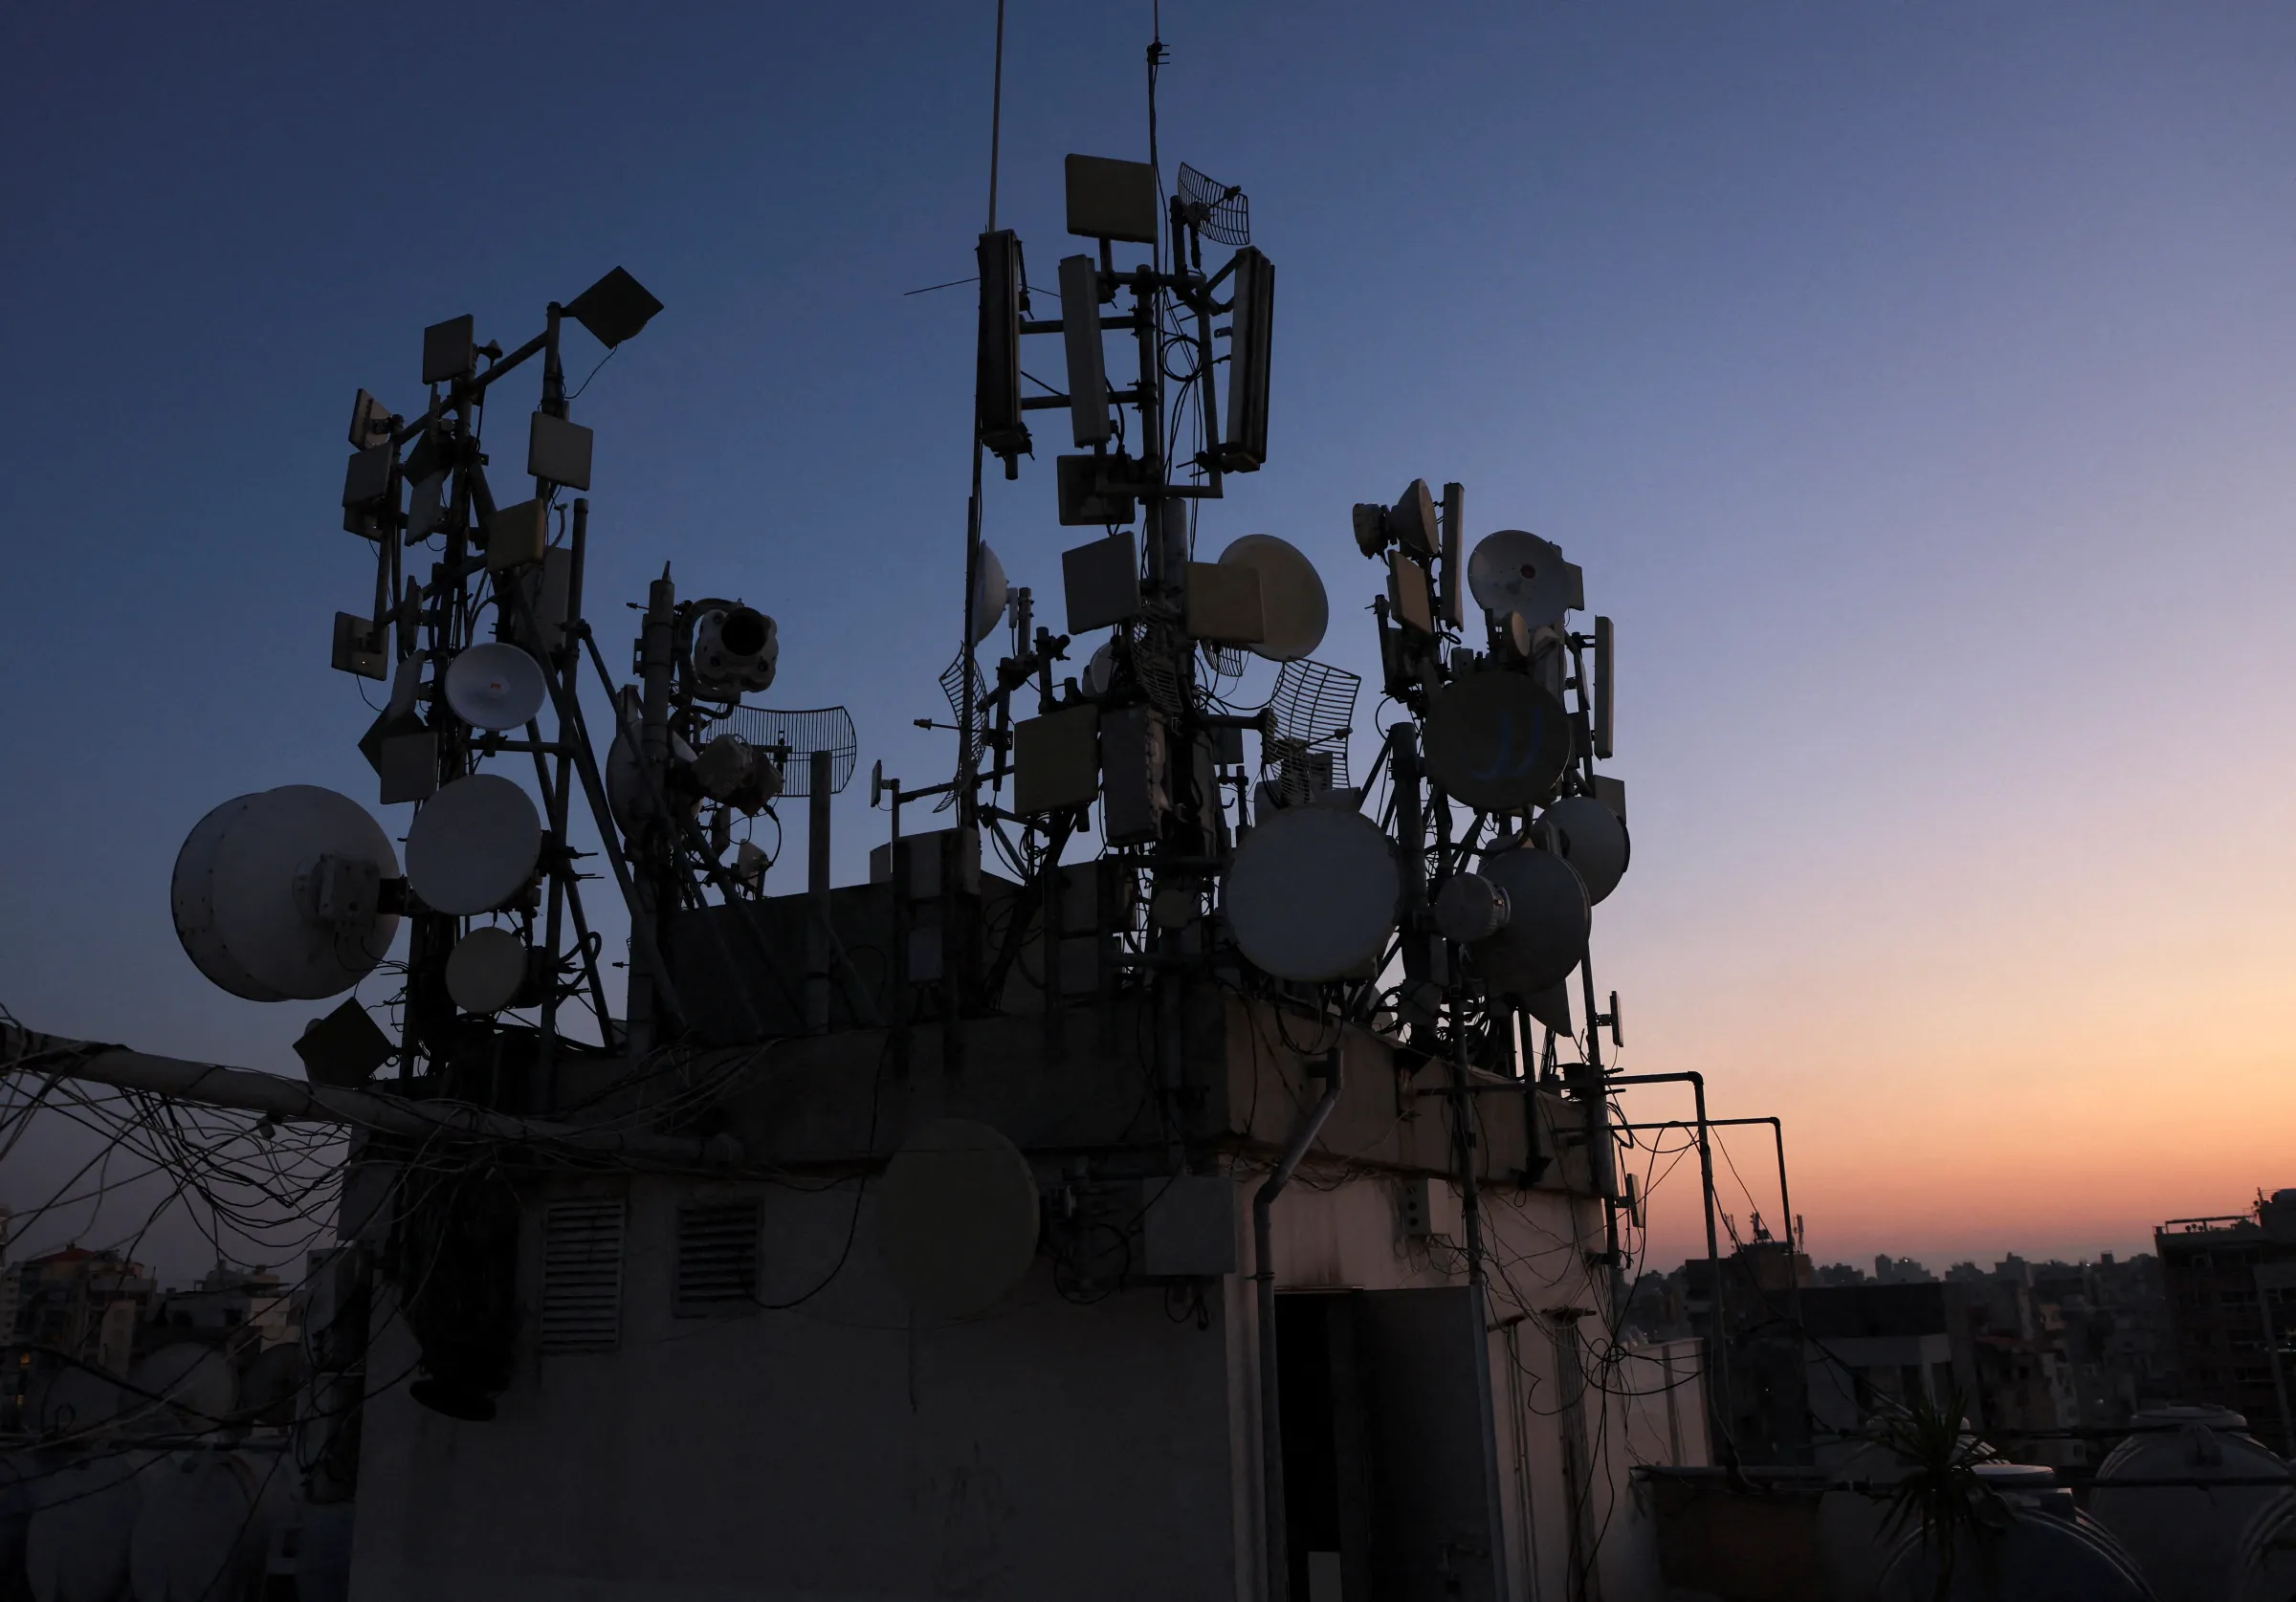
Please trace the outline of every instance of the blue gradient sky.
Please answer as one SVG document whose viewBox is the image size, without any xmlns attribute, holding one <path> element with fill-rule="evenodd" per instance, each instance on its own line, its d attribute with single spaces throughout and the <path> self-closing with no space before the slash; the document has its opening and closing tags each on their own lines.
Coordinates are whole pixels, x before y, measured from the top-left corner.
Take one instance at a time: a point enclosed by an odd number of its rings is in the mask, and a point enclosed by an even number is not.
<svg viewBox="0 0 2296 1602">
<path fill-rule="evenodd" d="M 1281 280 L 1271 464 L 1204 520 L 1209 543 L 1265 529 L 1314 555 L 1335 595 L 1332 658 L 1368 669 L 1374 569 L 1353 554 L 1346 509 L 1422 476 L 1466 482 L 1474 529 L 1526 525 L 1564 543 L 1622 632 L 1620 772 L 1630 784 L 1636 868 L 1597 927 L 1601 981 L 1624 993 L 1632 1070 L 1703 1069 L 1719 1112 L 1784 1114 L 1814 1252 L 1953 1257 L 2134 1249 L 2159 1217 L 2226 1210 L 2296 1174 L 2288 827 L 2296 258 L 2296 13 L 2275 6 L 1225 7 L 1167 3 L 1162 153 L 1245 186 Z M 0 526 L 9 606 L 0 637 L 0 998 L 33 1026 L 281 1068 L 309 1008 L 244 1004 L 199 980 L 167 927 L 167 868 L 189 824 L 228 795 L 299 780 L 371 795 L 357 687 L 324 666 L 330 614 L 366 604 L 371 565 L 334 515 L 353 388 L 413 407 L 420 327 L 466 310 L 507 346 L 607 266 L 624 262 L 669 305 L 577 405 L 598 430 L 591 615 L 605 632 L 666 558 L 689 593 L 740 591 L 782 622 L 780 705 L 850 704 L 871 758 L 919 783 L 946 774 L 946 738 L 914 732 L 953 647 L 970 401 L 970 292 L 901 293 L 966 274 L 985 203 L 990 6 L 781 10 L 474 7 L 358 21 L 307 9 L 15 9 L 2 24 Z M 1059 156 L 1144 154 L 1145 8 L 1013 3 L 1006 77 L 1004 209 L 1045 284 L 1060 253 Z M 989 496 L 989 535 L 1017 582 L 1058 590 L 1049 460 Z M 849 791 L 838 816 L 847 874 L 882 826 Z M 1662 1250 L 1688 1241 L 1688 1169 L 1659 1192 Z"/>
</svg>

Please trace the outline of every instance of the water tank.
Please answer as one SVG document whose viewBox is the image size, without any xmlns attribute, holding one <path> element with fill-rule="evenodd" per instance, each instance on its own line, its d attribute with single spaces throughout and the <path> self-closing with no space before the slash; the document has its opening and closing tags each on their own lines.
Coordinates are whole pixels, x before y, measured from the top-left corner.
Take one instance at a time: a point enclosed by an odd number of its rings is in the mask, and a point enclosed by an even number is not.
<svg viewBox="0 0 2296 1602">
<path fill-rule="evenodd" d="M 121 1409 L 121 1423 L 139 1433 L 166 1435 L 200 1434 L 225 1426 L 236 1406 L 236 1382 L 231 1363 L 218 1349 L 195 1342 L 174 1342 L 159 1348 L 133 1365 Z"/>
<path fill-rule="evenodd" d="M 2231 1564 L 2232 1577 L 2226 1602 L 2285 1602 L 2296 1593 L 2296 1501 L 2283 1501 L 2263 1508 L 2246 1529 Z"/>
<path fill-rule="evenodd" d="M 2133 1562 L 2106 1530 L 2077 1509 L 2070 1491 L 2057 1484 L 2054 1471 L 2044 1466 L 1992 1462 L 1976 1469 L 2007 1514 L 2006 1524 L 1977 1539 L 1962 1533 L 1955 1553 L 1949 1597 L 1954 1602 L 2157 1602 L 2154 1594 Z M 1878 1592 L 1879 1602 L 1931 1602 L 1937 1593 L 1941 1555 L 1914 1530 L 1904 1536 L 1889 1556 Z"/>
<path fill-rule="evenodd" d="M 2100 1464 L 2089 1501 L 2089 1514 L 2110 1530 L 2136 1561 L 2163 1602 L 2219 1602 L 2231 1582 L 2233 1558 L 2244 1533 L 2270 1507 L 2296 1500 L 2296 1490 L 2268 1484 L 2228 1484 L 2221 1487 L 2113 1484 L 2117 1481 L 2290 1479 L 2289 1466 L 2245 1432 L 2245 1420 L 2238 1414 L 2219 1407 L 2168 1407 L 2138 1414 L 2131 1433 Z"/>
<path fill-rule="evenodd" d="M 256 1594 L 274 1526 L 291 1504 L 295 1467 L 275 1451 L 192 1449 L 171 1453 L 143 1475 L 143 1495 L 127 1553 L 133 1602 L 237 1602 Z"/>
<path fill-rule="evenodd" d="M 26 1532 L 26 1570 L 34 1602 L 118 1602 L 128 1594 L 128 1551 L 141 1502 L 140 1472 L 155 1459 L 150 1452 L 103 1451 L 80 1463 L 57 1469 L 33 1482 L 34 1508 Z"/>
</svg>

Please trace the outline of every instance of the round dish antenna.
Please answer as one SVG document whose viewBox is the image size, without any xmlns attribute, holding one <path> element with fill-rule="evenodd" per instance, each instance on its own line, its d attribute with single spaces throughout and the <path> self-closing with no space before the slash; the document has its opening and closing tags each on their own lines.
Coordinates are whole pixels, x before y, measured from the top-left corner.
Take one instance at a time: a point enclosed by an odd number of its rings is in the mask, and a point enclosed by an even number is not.
<svg viewBox="0 0 2296 1602">
<path fill-rule="evenodd" d="M 1378 826 L 1358 813 L 1331 805 L 1303 805 L 1269 812 L 1237 850 L 1225 884 L 1224 910 L 1241 951 L 1255 966 L 1279 978 L 1304 982 L 1329 981 L 1376 965 L 1397 922 L 1401 878 L 1390 843 Z"/>
<path fill-rule="evenodd" d="M 1504 929 L 1474 946 L 1473 957 L 1493 995 L 1522 1000 L 1543 992 L 1571 975 L 1585 952 L 1591 922 L 1587 893 L 1578 875 L 1558 854 L 1528 848 L 1514 848 L 1485 858 L 1480 872 L 1506 894 L 1511 913 Z"/>
<path fill-rule="evenodd" d="M 1007 577 L 1001 560 L 990 547 L 984 543 L 981 546 L 970 612 L 971 641 L 976 645 L 986 639 L 994 630 L 1004 613 L 1009 592 Z"/>
<path fill-rule="evenodd" d="M 1108 694 L 1114 679 L 1115 664 L 1113 641 L 1104 641 L 1093 652 L 1080 677 L 1080 688 L 1087 696 L 1098 699 Z"/>
<path fill-rule="evenodd" d="M 1431 696 L 1425 723 L 1425 750 L 1428 774 L 1449 796 L 1484 812 L 1523 810 L 1552 795 L 1568 768 L 1576 744 L 1565 709 L 1556 697 L 1522 673 L 1488 669 L 1454 680 Z"/>
<path fill-rule="evenodd" d="M 1038 1192 L 1028 1161 L 1011 1141 L 985 1123 L 945 1118 L 915 1130 L 890 1161 L 876 1190 L 875 1249 L 890 1278 L 918 1311 L 941 1318 L 966 1318 L 987 1310 L 1021 1280 L 1034 1261 L 1039 1232 Z"/>
<path fill-rule="evenodd" d="M 460 916 L 497 910 L 528 883 L 539 859 L 542 836 L 541 822 L 533 801 L 520 786 L 496 774 L 475 774 L 454 780 L 440 789 L 418 812 L 407 837 L 408 878 L 416 894 L 432 910 Z"/>
<path fill-rule="evenodd" d="M 1266 660 L 1281 662 L 1309 658 L 1323 639 L 1329 621 L 1328 596 L 1319 575 L 1308 558 L 1291 543 L 1269 534 L 1248 534 L 1229 544 L 1218 560 L 1222 565 L 1249 567 L 1259 573 L 1264 620 L 1262 640 L 1247 647 Z"/>
<path fill-rule="evenodd" d="M 1446 938 L 1464 944 L 1488 938 L 1505 927 L 1511 914 L 1507 892 L 1490 879 L 1475 873 L 1461 873 L 1446 881 L 1435 897 L 1433 909 L 1436 925 Z"/>
<path fill-rule="evenodd" d="M 458 654 L 445 676 L 445 694 L 451 709 L 472 726 L 496 733 L 517 729 L 535 719 L 548 693 L 542 668 L 530 654 L 513 644 L 495 642 L 475 646 Z"/>
<path fill-rule="evenodd" d="M 1630 841 L 1625 825 L 1609 807 L 1592 796 L 1578 795 L 1560 800 L 1541 813 L 1539 822 L 1555 829 L 1555 848 L 1583 881 L 1590 904 L 1599 904 L 1616 889 L 1630 861 Z"/>
<path fill-rule="evenodd" d="M 192 830 L 176 859 L 171 887 L 172 918 L 182 946 L 202 974 L 227 992 L 254 1000 L 320 999 L 350 990 L 383 959 L 396 934 L 398 918 L 378 911 L 382 881 L 398 877 L 397 859 L 387 835 L 363 806 L 345 796 L 317 786 L 293 785 L 233 799 L 211 810 Z"/>
<path fill-rule="evenodd" d="M 493 1014 L 512 1005 L 524 984 L 527 977 L 528 948 L 514 933 L 497 927 L 483 927 L 470 931 L 454 947 L 446 962 L 445 980 L 451 999 L 464 1011 L 475 1014 Z"/>
<path fill-rule="evenodd" d="M 1503 619 L 1509 612 L 1519 612 L 1534 625 L 1544 623 L 1560 624 L 1565 614 L 1578 601 L 1580 581 L 1558 546 L 1524 530 L 1502 530 L 1478 541 L 1468 561 L 1468 587 L 1474 599 L 1487 612 Z"/>
</svg>

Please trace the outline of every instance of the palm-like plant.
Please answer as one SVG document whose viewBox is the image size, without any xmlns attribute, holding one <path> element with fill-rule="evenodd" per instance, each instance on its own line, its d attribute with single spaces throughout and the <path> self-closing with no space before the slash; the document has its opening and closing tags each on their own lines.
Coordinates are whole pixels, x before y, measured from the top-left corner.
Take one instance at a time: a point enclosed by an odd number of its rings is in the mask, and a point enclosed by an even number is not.
<svg viewBox="0 0 2296 1602">
<path fill-rule="evenodd" d="M 1966 1399 L 1956 1388 L 1939 1401 L 1918 1393 L 1908 1403 L 1892 1405 L 1870 1425 L 1867 1437 L 1892 1453 L 1907 1471 L 1889 1495 L 1883 1527 L 1886 1538 L 1894 1541 L 1907 1527 L 1917 1526 L 1924 1546 L 1935 1548 L 1939 1561 L 1933 1596 L 1936 1602 L 1947 1602 L 1954 1579 L 1956 1556 L 1966 1541 L 1974 1544 L 2006 1525 L 2005 1509 L 1976 1470 L 1979 1464 L 1999 1459 L 2001 1455 L 1975 1437 L 1966 1424 Z"/>
</svg>

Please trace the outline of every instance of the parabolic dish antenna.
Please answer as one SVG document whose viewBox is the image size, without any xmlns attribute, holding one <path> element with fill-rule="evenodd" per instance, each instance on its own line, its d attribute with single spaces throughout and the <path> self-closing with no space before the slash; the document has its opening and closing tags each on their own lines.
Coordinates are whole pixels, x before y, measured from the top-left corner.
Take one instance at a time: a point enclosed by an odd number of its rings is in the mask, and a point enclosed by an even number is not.
<svg viewBox="0 0 2296 1602">
<path fill-rule="evenodd" d="M 526 885 L 539 860 L 542 831 L 539 813 L 524 790 L 507 779 L 492 774 L 476 774 L 453 780 L 440 789 L 418 812 L 407 837 L 408 881 L 426 905 L 440 912 L 466 915 L 494 911 Z"/>
<path fill-rule="evenodd" d="M 448 957 L 444 977 L 451 999 L 464 1011 L 475 1014 L 492 1014 L 511 1005 L 524 985 L 527 974 L 528 948 L 514 933 L 497 926 L 474 929 L 458 941 Z"/>
<path fill-rule="evenodd" d="M 987 1310 L 1020 1281 L 1034 1261 L 1039 1232 L 1038 1192 L 1028 1161 L 1011 1141 L 985 1123 L 945 1118 L 914 1130 L 890 1161 L 877 1187 L 874 1224 L 875 1249 L 891 1279 L 917 1311 L 936 1317 L 963 1319 Z"/>
<path fill-rule="evenodd" d="M 1104 641 L 1092 655 L 1080 678 L 1080 688 L 1087 696 L 1097 699 L 1107 695 L 1113 682 L 1115 668 L 1113 641 Z"/>
<path fill-rule="evenodd" d="M 1503 529 L 1478 541 L 1468 561 L 1468 581 L 1473 599 L 1488 612 L 1503 620 L 1509 612 L 1520 612 L 1531 625 L 1561 624 L 1567 611 L 1581 603 L 1583 579 L 1577 567 L 1566 560 L 1559 546 L 1526 531 Z"/>
<path fill-rule="evenodd" d="M 1589 904 L 1599 904 L 1617 887 L 1630 861 L 1630 842 L 1626 826 L 1609 807 L 1593 796 L 1579 795 L 1562 799 L 1540 814 L 1540 823 L 1554 826 L 1556 849 L 1585 884 Z"/>
<path fill-rule="evenodd" d="M 1525 674 L 1496 669 L 1467 673 L 1431 696 L 1424 727 L 1428 775 L 1452 798 L 1486 812 L 1521 810 L 1548 798 L 1559 784 L 1574 753 L 1575 738 L 1561 701 Z"/>
<path fill-rule="evenodd" d="M 1331 805 L 1304 805 L 1269 812 L 1238 848 L 1225 884 L 1224 910 L 1241 951 L 1255 966 L 1281 979 L 1316 983 L 1362 971 L 1377 963 L 1396 924 L 1402 880 L 1389 841 L 1377 825 L 1357 812 Z"/>
<path fill-rule="evenodd" d="M 1266 660 L 1281 662 L 1308 658 L 1322 641 L 1329 620 L 1328 597 L 1319 574 L 1306 556 L 1289 542 L 1270 535 L 1250 533 L 1230 543 L 1220 557 L 1220 565 L 1250 567 L 1259 573 L 1263 610 L 1263 639 L 1246 647 Z"/>
<path fill-rule="evenodd" d="M 520 728 L 537 716 L 548 693 L 542 668 L 529 653 L 514 645 L 495 641 L 471 647 L 456 656 L 445 678 L 445 695 L 452 710 L 468 723 L 482 730 L 500 732 Z"/>
<path fill-rule="evenodd" d="M 320 786 L 293 785 L 237 798 L 211 810 L 192 830 L 177 857 L 170 889 L 178 939 L 202 974 L 231 994 L 260 1001 L 324 999 L 351 989 L 382 960 L 396 934 L 398 918 L 377 911 L 381 881 L 398 877 L 397 858 L 383 828 L 356 801 Z"/>
<path fill-rule="evenodd" d="M 972 599 L 971 613 L 972 643 L 978 644 L 991 635 L 1004 614 L 1009 593 L 1007 577 L 1000 559 L 984 542 L 981 547 Z"/>
<path fill-rule="evenodd" d="M 1514 848 L 1487 857 L 1478 871 L 1507 894 L 1510 914 L 1503 930 L 1473 947 L 1473 958 L 1493 995 L 1522 1000 L 1545 991 L 1572 974 L 1586 950 L 1591 922 L 1587 893 L 1577 873 L 1558 855 L 1534 849 Z"/>
</svg>

